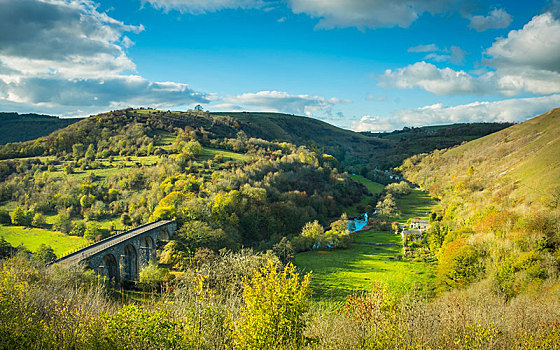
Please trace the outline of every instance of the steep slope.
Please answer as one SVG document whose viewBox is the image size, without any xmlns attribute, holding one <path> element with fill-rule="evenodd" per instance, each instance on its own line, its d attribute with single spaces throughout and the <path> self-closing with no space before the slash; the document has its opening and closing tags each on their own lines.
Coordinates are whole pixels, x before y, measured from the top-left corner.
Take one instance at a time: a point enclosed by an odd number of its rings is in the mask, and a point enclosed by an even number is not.
<svg viewBox="0 0 560 350">
<path fill-rule="evenodd" d="M 540 290 L 543 285 L 557 285 L 560 272 L 560 156 L 560 109 L 555 109 L 545 114 L 509 128 L 451 149 L 415 156 L 407 159 L 401 168 L 405 177 L 419 185 L 441 199 L 438 212 L 432 215 L 432 226 L 425 235 L 423 241 L 426 247 L 439 261 L 437 283 L 441 290 L 459 287 L 482 280 L 497 294 L 509 299 L 520 293 Z"/>
<path fill-rule="evenodd" d="M 440 197 L 447 191 L 454 191 L 455 195 L 461 191 L 471 192 L 477 197 L 493 198 L 499 202 L 505 196 L 516 203 L 532 204 L 538 202 L 546 206 L 560 184 L 560 113 L 560 109 L 555 109 L 547 113 L 501 131 L 448 150 L 411 158 L 404 163 L 402 170 L 407 177 Z"/>
</svg>

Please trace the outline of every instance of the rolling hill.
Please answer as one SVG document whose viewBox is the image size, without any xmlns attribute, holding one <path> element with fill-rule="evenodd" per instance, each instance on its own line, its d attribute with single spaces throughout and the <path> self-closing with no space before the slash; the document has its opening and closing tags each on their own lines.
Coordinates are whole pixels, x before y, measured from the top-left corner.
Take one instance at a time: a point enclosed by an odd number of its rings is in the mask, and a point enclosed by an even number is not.
<svg viewBox="0 0 560 350">
<path fill-rule="evenodd" d="M 47 115 L 31 114 L 5 113 L 0 113 L 0 145 L 12 142 L 21 142 L 35 139 L 40 137 L 49 135 L 51 133 L 74 123 L 80 120 L 79 118 L 61 118 Z"/>
<path fill-rule="evenodd" d="M 247 138 L 260 138 L 268 141 L 283 142 L 306 146 L 313 150 L 333 155 L 348 172 L 361 174 L 380 183 L 386 181 L 381 170 L 387 170 L 400 165 L 404 159 L 413 155 L 459 144 L 511 126 L 507 123 L 456 124 L 436 127 L 408 128 L 390 133 L 359 133 L 337 127 L 313 118 L 277 113 L 211 113 L 194 111 L 182 112 L 165 111 L 150 109 L 128 109 L 105 113 L 86 118 L 68 128 L 59 130 L 44 138 L 36 141 L 28 141 L 23 147 L 8 145 L 0 149 L 0 159 L 44 155 L 47 150 L 46 144 L 50 145 L 57 139 L 68 147 L 67 152 L 71 151 L 71 144 L 79 141 L 87 145 L 89 139 L 99 136 L 103 126 L 110 129 L 123 128 L 132 123 L 152 126 L 156 129 L 171 132 L 177 128 L 195 130 L 209 139 L 237 138 L 242 130 Z M 14 128 L 21 129 L 21 125 L 14 124 Z"/>
</svg>

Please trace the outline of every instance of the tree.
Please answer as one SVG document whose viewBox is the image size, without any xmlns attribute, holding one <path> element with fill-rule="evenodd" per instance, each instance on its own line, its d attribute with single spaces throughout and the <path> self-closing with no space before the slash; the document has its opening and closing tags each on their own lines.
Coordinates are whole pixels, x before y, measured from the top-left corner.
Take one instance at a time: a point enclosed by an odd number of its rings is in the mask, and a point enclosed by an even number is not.
<svg viewBox="0 0 560 350">
<path fill-rule="evenodd" d="M 376 208 L 378 215 L 388 217 L 398 216 L 400 215 L 395 199 L 390 193 L 385 196 L 383 200 L 378 202 Z"/>
<path fill-rule="evenodd" d="M 44 244 L 41 244 L 38 249 L 33 255 L 33 260 L 43 263 L 49 263 L 57 259 L 53 249 L 51 247 Z"/>
<path fill-rule="evenodd" d="M 11 246 L 11 244 L 4 239 L 4 238 L 0 236 L 0 259 L 5 258 L 12 256 L 15 250 L 15 248 Z"/>
<path fill-rule="evenodd" d="M 30 226 L 33 216 L 28 215 L 28 213 L 19 206 L 17 206 L 11 216 L 12 224 L 16 225 L 25 226 Z"/>
<path fill-rule="evenodd" d="M 316 219 L 315 221 L 306 223 L 302 230 L 301 235 L 301 236 L 313 239 L 314 240 L 318 240 L 320 236 L 322 236 L 324 232 L 324 230 L 323 226 L 319 224 L 319 223 Z"/>
<path fill-rule="evenodd" d="M 84 154 L 84 145 L 81 143 L 75 143 L 72 147 L 72 154 L 74 159 L 76 159 L 81 158 Z"/>
<path fill-rule="evenodd" d="M 107 229 L 102 228 L 98 223 L 92 222 L 87 225 L 84 235 L 84 239 L 85 238 L 91 241 L 98 241 L 102 239 L 106 238 L 110 236 L 110 231 Z"/>
<path fill-rule="evenodd" d="M 10 215 L 8 211 L 3 209 L 0 209 L 0 224 L 8 225 L 12 223 Z"/>
<path fill-rule="evenodd" d="M 92 143 L 88 147 L 86 152 L 85 153 L 85 158 L 87 158 L 89 160 L 95 160 L 95 158 L 96 154 Z"/>
<path fill-rule="evenodd" d="M 168 274 L 168 270 L 163 268 L 158 267 L 157 265 L 151 262 L 139 271 L 139 281 L 145 290 L 155 291 L 160 289 L 162 284 L 166 279 Z"/>
<path fill-rule="evenodd" d="M 120 221 L 123 226 L 128 227 L 132 225 L 132 220 L 129 214 L 127 213 L 123 213 L 120 218 Z"/>
<path fill-rule="evenodd" d="M 303 345 L 305 323 L 303 316 L 309 308 L 311 292 L 310 285 L 310 274 L 305 275 L 302 280 L 294 267 L 290 262 L 285 268 L 279 268 L 270 260 L 267 265 L 254 273 L 252 279 L 243 283 L 243 296 L 245 305 L 239 321 L 235 326 L 234 336 L 236 345 L 244 349 L 258 349 L 299 348 Z"/>
<path fill-rule="evenodd" d="M 35 213 L 32 220 L 32 226 L 37 227 L 44 227 L 46 224 L 46 220 L 45 216 L 41 213 Z"/>
<path fill-rule="evenodd" d="M 280 242 L 274 244 L 272 249 L 276 256 L 285 264 L 289 261 L 294 258 L 295 251 L 293 246 L 291 242 L 285 237 L 283 237 Z"/>
<path fill-rule="evenodd" d="M 67 234 L 68 233 L 72 230 L 72 222 L 70 218 L 70 214 L 65 210 L 60 210 L 56 217 L 55 215 L 53 224 L 53 228 L 56 230 Z"/>
<path fill-rule="evenodd" d="M 86 229 L 86 224 L 82 221 L 76 221 L 72 226 L 72 228 L 69 234 L 74 236 L 78 236 L 80 237 L 84 236 Z"/>
</svg>

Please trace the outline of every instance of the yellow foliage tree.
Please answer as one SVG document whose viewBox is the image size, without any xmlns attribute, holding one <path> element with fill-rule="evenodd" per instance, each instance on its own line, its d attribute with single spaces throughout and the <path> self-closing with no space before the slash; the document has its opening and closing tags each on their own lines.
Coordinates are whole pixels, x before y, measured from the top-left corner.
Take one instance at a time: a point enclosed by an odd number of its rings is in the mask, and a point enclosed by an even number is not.
<svg viewBox="0 0 560 350">
<path fill-rule="evenodd" d="M 259 271 L 255 272 L 251 280 L 244 282 L 244 296 L 245 306 L 240 319 L 235 326 L 234 335 L 236 345 L 243 349 L 260 349 L 299 348 L 303 343 L 303 333 L 305 325 L 303 317 L 309 307 L 309 299 L 311 294 L 310 283 L 310 274 L 306 274 L 302 280 L 291 263 L 284 268 L 278 268 L 276 264 L 269 260 L 268 264 Z"/>
</svg>

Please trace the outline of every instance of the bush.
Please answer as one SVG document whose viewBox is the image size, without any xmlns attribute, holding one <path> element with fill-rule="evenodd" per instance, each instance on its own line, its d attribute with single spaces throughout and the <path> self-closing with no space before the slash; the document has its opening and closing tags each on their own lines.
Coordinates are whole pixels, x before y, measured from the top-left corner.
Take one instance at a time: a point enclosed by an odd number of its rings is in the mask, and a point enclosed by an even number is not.
<svg viewBox="0 0 560 350">
<path fill-rule="evenodd" d="M 139 277 L 139 281 L 143 289 L 149 291 L 155 291 L 160 290 L 163 283 L 167 280 L 168 274 L 168 270 L 163 268 L 159 267 L 155 264 L 151 262 L 140 270 Z"/>
<path fill-rule="evenodd" d="M 0 209 L 0 224 L 7 225 L 11 224 L 11 219 L 10 215 L 8 211 L 3 209 Z"/>
<path fill-rule="evenodd" d="M 33 260 L 43 263 L 49 263 L 57 259 L 53 249 L 51 247 L 44 244 L 41 244 L 38 249 L 33 255 Z"/>
<path fill-rule="evenodd" d="M 306 326 L 303 317 L 309 307 L 309 299 L 311 294 L 310 283 L 310 275 L 308 274 L 301 280 L 293 265 L 289 264 L 284 268 L 279 268 L 270 260 L 267 265 L 255 273 L 250 281 L 245 281 L 243 294 L 245 305 L 240 318 L 235 327 L 235 342 L 240 348 L 251 349 L 300 348 L 303 344 L 303 332 Z"/>
</svg>

